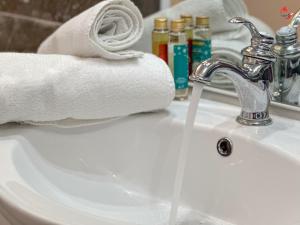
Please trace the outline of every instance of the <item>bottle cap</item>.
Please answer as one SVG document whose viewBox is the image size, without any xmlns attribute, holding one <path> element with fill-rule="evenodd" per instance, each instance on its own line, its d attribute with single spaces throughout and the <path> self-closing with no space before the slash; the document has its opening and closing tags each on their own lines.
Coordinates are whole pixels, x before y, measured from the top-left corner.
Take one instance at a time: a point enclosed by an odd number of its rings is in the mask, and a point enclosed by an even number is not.
<svg viewBox="0 0 300 225">
<path fill-rule="evenodd" d="M 183 19 L 187 27 L 188 26 L 193 26 L 193 16 L 189 14 L 182 14 L 181 17 L 181 19 Z"/>
<path fill-rule="evenodd" d="M 209 17 L 207 16 L 199 16 L 197 17 L 196 18 L 196 25 L 199 26 L 209 26 Z"/>
<path fill-rule="evenodd" d="M 167 30 L 168 28 L 168 19 L 164 17 L 158 17 L 160 18 L 155 18 L 154 23 L 154 28 L 160 30 Z"/>
<path fill-rule="evenodd" d="M 171 23 L 171 30 L 174 32 L 184 32 L 185 28 L 185 21 L 182 19 L 175 19 L 177 20 L 172 20 Z"/>
</svg>

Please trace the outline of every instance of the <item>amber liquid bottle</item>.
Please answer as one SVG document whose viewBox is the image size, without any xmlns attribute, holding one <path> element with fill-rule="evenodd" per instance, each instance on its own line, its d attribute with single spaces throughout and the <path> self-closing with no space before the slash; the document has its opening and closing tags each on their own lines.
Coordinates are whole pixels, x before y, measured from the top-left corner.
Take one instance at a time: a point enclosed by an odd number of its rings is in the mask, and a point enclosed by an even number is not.
<svg viewBox="0 0 300 225">
<path fill-rule="evenodd" d="M 193 65 L 192 54 L 193 38 L 194 24 L 193 20 L 193 16 L 188 14 L 181 15 L 181 17 L 184 20 L 185 24 L 185 30 L 187 38 L 188 45 L 189 63 L 189 75 L 192 74 Z"/>
<path fill-rule="evenodd" d="M 168 63 L 168 47 L 169 37 L 168 22 L 167 18 L 156 18 L 154 21 L 154 29 L 152 33 L 152 52 L 155 56 L 156 55 L 162 59 L 167 63 Z"/>
</svg>

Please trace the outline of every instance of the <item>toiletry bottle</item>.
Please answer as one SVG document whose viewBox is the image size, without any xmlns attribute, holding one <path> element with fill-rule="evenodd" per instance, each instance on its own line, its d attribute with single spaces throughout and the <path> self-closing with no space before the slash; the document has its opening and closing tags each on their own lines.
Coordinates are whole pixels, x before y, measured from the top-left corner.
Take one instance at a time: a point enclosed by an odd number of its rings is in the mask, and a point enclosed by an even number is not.
<svg viewBox="0 0 300 225">
<path fill-rule="evenodd" d="M 185 22 L 185 30 L 187 37 L 188 44 L 189 62 L 189 74 L 193 73 L 192 72 L 192 65 L 193 63 L 192 58 L 192 54 L 193 36 L 194 25 L 193 20 L 193 16 L 188 14 L 183 14 L 185 15 L 181 15 L 181 20 L 182 18 Z"/>
<path fill-rule="evenodd" d="M 175 99 L 180 100 L 185 100 L 188 96 L 188 48 L 187 39 L 185 31 L 185 23 L 183 19 L 179 19 L 171 21 L 171 29 L 169 41 L 168 51 L 169 55 L 168 60 L 169 58 L 169 66 L 173 74 L 175 83 L 176 90 Z"/>
<path fill-rule="evenodd" d="M 154 29 L 152 33 L 152 52 L 155 56 L 156 55 L 162 59 L 167 63 L 168 63 L 168 47 L 169 37 L 168 22 L 167 18 L 161 17 L 163 18 L 156 18 L 154 21 Z"/>
<path fill-rule="evenodd" d="M 194 30 L 193 37 L 192 57 L 193 61 L 193 69 L 194 69 L 202 62 L 210 58 L 211 58 L 211 31 L 209 25 L 209 17 L 203 16 L 196 18 L 196 26 Z"/>
</svg>

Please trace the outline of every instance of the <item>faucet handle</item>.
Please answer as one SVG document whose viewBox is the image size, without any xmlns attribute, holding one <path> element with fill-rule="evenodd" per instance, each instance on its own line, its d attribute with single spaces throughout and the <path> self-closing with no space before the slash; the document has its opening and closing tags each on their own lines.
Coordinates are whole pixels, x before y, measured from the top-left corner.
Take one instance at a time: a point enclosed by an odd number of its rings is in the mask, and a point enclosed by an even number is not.
<svg viewBox="0 0 300 225">
<path fill-rule="evenodd" d="M 298 27 L 298 26 L 300 23 L 300 9 L 296 12 L 298 13 L 295 13 L 290 23 L 289 24 L 290 27 Z"/>
<path fill-rule="evenodd" d="M 246 19 L 242 17 L 234 17 L 228 21 L 230 22 L 228 23 L 242 24 L 248 28 L 251 33 L 252 37 L 256 37 L 257 38 L 262 37 L 258 30 L 257 29 L 254 25 L 253 23 Z"/>
<path fill-rule="evenodd" d="M 275 62 L 276 58 L 273 54 L 271 50 L 271 48 L 274 43 L 274 38 L 271 36 L 267 34 L 259 32 L 258 30 L 252 22 L 244 18 L 240 17 L 235 17 L 231 19 L 230 18 L 229 23 L 242 24 L 247 27 L 250 32 L 252 36 L 251 41 L 251 45 L 242 50 L 242 54 L 245 56 L 256 58 L 269 61 L 271 62 Z"/>
</svg>

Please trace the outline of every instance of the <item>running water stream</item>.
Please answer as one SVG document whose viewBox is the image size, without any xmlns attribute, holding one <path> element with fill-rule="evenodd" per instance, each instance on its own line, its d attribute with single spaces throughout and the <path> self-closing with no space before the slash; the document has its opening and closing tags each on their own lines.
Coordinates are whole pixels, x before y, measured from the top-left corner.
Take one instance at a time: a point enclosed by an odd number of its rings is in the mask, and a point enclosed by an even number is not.
<svg viewBox="0 0 300 225">
<path fill-rule="evenodd" d="M 189 147 L 192 134 L 193 127 L 197 111 L 198 104 L 201 96 L 204 85 L 199 83 L 195 82 L 193 88 L 192 96 L 188 110 L 184 129 L 183 138 L 178 158 L 176 175 L 175 180 L 170 214 L 169 225 L 175 225 L 176 223 L 177 216 L 180 199 L 181 192 L 183 183 L 184 173 L 186 165 L 186 161 Z"/>
</svg>

